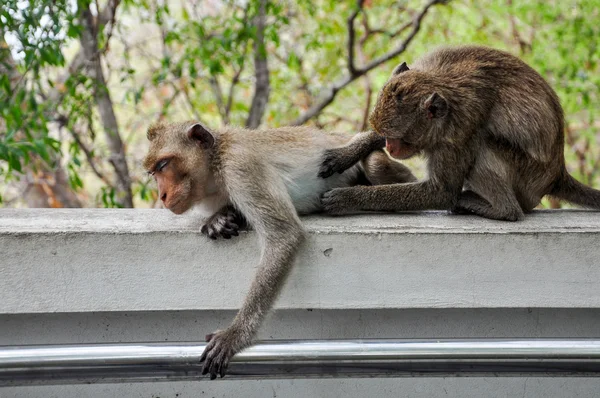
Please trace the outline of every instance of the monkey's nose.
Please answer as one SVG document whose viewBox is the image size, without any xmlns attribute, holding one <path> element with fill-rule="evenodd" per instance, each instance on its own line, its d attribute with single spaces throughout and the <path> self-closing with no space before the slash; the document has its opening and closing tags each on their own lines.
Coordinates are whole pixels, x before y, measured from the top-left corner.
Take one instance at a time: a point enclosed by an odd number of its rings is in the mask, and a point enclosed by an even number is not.
<svg viewBox="0 0 600 398">
<path fill-rule="evenodd" d="M 161 199 L 164 203 L 166 201 L 167 197 L 167 193 L 165 192 L 166 193 L 162 193 L 161 195 Z"/>
</svg>

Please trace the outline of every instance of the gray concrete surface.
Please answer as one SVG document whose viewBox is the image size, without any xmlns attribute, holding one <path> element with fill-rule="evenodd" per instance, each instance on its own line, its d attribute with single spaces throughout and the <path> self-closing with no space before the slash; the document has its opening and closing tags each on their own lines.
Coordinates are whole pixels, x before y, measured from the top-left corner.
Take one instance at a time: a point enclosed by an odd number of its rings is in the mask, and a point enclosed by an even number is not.
<svg viewBox="0 0 600 398">
<path fill-rule="evenodd" d="M 520 223 L 503 223 L 467 216 L 451 216 L 443 213 L 327 218 L 306 218 L 306 224 L 310 237 L 301 252 L 276 307 L 291 309 L 421 308 L 576 307 L 597 308 L 600 304 L 600 268 L 596 266 L 600 252 L 600 212 L 539 212 Z M 238 239 L 213 242 L 198 233 L 199 222 L 158 210 L 0 210 L 0 313 L 16 313 L 238 309 L 255 271 L 259 255 L 254 232 L 245 233 Z"/>
<path fill-rule="evenodd" d="M 334 218 L 311 217 L 304 220 L 310 234 L 275 310 L 261 330 L 260 339 L 515 337 L 600 337 L 600 272 L 597 265 L 600 252 L 600 213 L 577 211 L 537 212 L 521 223 L 504 223 L 436 212 L 417 214 L 374 215 Z M 211 331 L 230 323 L 254 273 L 258 255 L 254 233 L 244 233 L 240 240 L 209 242 L 198 233 L 198 220 L 157 210 L 0 210 L 0 345 L 70 343 L 198 340 Z M 152 383 L 1 388 L 0 397 L 149 397 L 577 397 L 600 397 L 600 378 L 404 378 L 390 379 L 280 380 Z"/>
</svg>

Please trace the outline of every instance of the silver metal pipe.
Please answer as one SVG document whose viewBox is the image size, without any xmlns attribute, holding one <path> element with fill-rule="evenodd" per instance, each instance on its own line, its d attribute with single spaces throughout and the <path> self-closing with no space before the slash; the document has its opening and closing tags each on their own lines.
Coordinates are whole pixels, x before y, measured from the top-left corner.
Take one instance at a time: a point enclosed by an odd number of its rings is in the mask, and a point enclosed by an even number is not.
<svg viewBox="0 0 600 398">
<path fill-rule="evenodd" d="M 482 340 L 424 340 L 276 341 L 260 342 L 235 356 L 231 361 L 226 379 L 245 378 L 367 377 L 402 376 L 479 376 L 487 375 L 572 376 L 600 376 L 600 340 L 551 339 Z M 208 380 L 200 375 L 201 367 L 198 360 L 206 344 L 199 343 L 125 343 L 115 344 L 20 346 L 0 347 L 0 386 L 148 381 L 187 380 Z"/>
</svg>

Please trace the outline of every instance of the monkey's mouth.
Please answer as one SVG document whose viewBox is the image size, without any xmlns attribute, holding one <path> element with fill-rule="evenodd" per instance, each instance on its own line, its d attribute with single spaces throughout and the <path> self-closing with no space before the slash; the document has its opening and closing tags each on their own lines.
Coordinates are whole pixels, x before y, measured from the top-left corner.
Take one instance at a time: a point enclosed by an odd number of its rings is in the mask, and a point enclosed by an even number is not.
<svg viewBox="0 0 600 398">
<path fill-rule="evenodd" d="M 402 159 L 407 159 L 413 156 L 418 152 L 417 148 L 401 139 L 386 137 L 386 147 L 387 151 L 393 158 Z"/>
<path fill-rule="evenodd" d="M 172 212 L 177 215 L 180 215 L 186 212 L 190 208 L 185 201 L 179 200 L 178 201 L 174 201 L 165 205 L 166 208 Z"/>
</svg>

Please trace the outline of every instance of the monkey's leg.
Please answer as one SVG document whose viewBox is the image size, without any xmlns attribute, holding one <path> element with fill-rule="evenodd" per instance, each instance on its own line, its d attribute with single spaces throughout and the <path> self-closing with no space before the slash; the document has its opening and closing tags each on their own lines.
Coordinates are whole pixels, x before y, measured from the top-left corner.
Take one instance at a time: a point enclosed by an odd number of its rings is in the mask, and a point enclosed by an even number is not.
<svg viewBox="0 0 600 398">
<path fill-rule="evenodd" d="M 252 180 L 248 181 L 248 173 L 237 171 L 238 176 L 245 178 L 231 181 L 231 200 L 244 215 L 257 232 L 261 246 L 261 260 L 249 291 L 241 308 L 232 323 L 227 329 L 207 335 L 208 344 L 200 360 L 203 364 L 202 374 L 210 373 L 211 380 L 219 374 L 223 377 L 230 360 L 237 352 L 250 345 L 266 314 L 270 309 L 291 267 L 296 252 L 304 237 L 304 231 L 284 184 L 276 173 L 263 172 L 252 175 Z M 225 177 L 230 180 L 236 177 Z M 234 186 L 238 191 L 233 191 Z"/>
<path fill-rule="evenodd" d="M 462 193 L 456 206 L 451 210 L 455 213 L 460 214 L 472 213 L 486 218 L 504 221 L 517 221 L 523 219 L 524 214 L 517 202 L 516 208 L 513 204 L 507 205 L 506 201 L 502 205 L 498 204 L 495 207 L 479 195 L 472 191 L 466 191 Z"/>
<path fill-rule="evenodd" d="M 500 175 L 488 169 L 475 167 L 468 181 L 471 189 L 466 191 L 462 192 L 458 202 L 453 211 L 460 213 L 465 210 L 486 218 L 505 221 L 517 221 L 524 218 L 524 213 L 513 190 Z M 502 174 L 508 174 L 505 169 Z"/>
<path fill-rule="evenodd" d="M 412 173 L 409 168 L 398 162 L 393 160 L 382 150 L 376 150 L 367 156 L 362 162 L 363 167 L 368 180 L 370 181 L 372 185 L 381 185 L 399 183 L 416 182 L 417 178 Z"/>
<path fill-rule="evenodd" d="M 320 168 L 318 176 L 322 178 L 326 178 L 336 173 L 341 173 L 348 169 L 372 152 L 385 146 L 385 137 L 381 136 L 374 132 L 370 131 L 356 134 L 349 143 L 342 147 L 326 150 L 324 160 Z"/>
<path fill-rule="evenodd" d="M 201 233 L 208 236 L 211 239 L 215 240 L 219 237 L 223 237 L 225 239 L 229 239 L 233 236 L 238 236 L 240 229 L 245 227 L 245 218 L 233 206 L 229 205 L 224 207 L 208 219 L 201 228 Z"/>
<path fill-rule="evenodd" d="M 508 177 L 514 174 L 509 165 L 499 157 L 492 153 L 488 153 L 482 151 L 478 160 L 472 169 L 467 180 L 468 190 L 462 193 L 458 203 L 457 207 L 468 210 L 477 215 L 487 218 L 506 221 L 516 221 L 524 218 L 524 214 L 520 204 L 512 187 L 507 181 Z"/>
<path fill-rule="evenodd" d="M 474 192 L 470 190 L 467 190 L 462 192 L 460 197 L 455 207 L 451 211 L 452 213 L 459 214 L 475 214 L 480 215 L 483 213 L 491 211 L 491 207 L 490 203 Z"/>
</svg>

